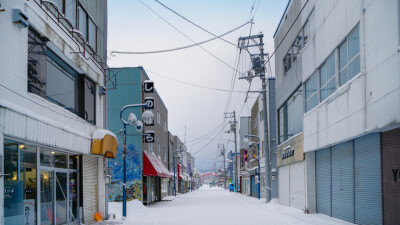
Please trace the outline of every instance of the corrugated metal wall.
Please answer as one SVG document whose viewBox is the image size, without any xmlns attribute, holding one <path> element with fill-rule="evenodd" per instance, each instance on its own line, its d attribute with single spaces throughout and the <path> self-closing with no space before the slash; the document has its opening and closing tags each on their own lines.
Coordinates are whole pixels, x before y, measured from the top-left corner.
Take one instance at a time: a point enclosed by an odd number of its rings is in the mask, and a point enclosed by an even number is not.
<svg viewBox="0 0 400 225">
<path fill-rule="evenodd" d="M 359 138 L 354 141 L 355 169 L 355 224 L 382 224 L 382 206 L 381 173 L 380 133 L 375 133 Z"/>
<path fill-rule="evenodd" d="M 87 156 L 83 156 L 83 210 L 84 222 L 89 223 L 94 221 L 94 215 L 97 211 L 97 201 L 96 196 L 97 198 L 98 174 L 98 161 L 97 157 Z"/>
<path fill-rule="evenodd" d="M 84 154 L 90 154 L 91 144 L 91 137 L 84 137 L 78 133 L 72 133 L 73 129 L 69 128 L 71 130 L 63 129 L 61 124 L 62 123 L 43 118 L 43 121 L 33 118 L 12 110 L 5 109 L 4 130 L 4 134 L 30 141 L 73 151 Z"/>
<path fill-rule="evenodd" d="M 352 146 L 352 142 L 346 142 L 332 147 L 332 212 L 332 216 L 350 222 L 354 222 L 354 164 Z"/>
<path fill-rule="evenodd" d="M 316 182 L 317 208 L 317 212 L 320 213 L 331 216 L 331 155 L 330 148 L 325 149 L 317 151 L 316 154 Z"/>
</svg>

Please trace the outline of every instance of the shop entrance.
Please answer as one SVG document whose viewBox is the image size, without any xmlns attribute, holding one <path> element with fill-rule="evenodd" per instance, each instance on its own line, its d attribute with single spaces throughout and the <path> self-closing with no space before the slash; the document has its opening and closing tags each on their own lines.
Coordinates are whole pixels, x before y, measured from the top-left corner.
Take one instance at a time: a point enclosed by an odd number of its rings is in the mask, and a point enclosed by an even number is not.
<svg viewBox="0 0 400 225">
<path fill-rule="evenodd" d="M 79 224 L 79 168 L 78 162 L 80 157 L 78 155 L 49 149 L 41 148 L 40 146 L 23 143 L 17 141 L 5 140 L 4 145 L 4 170 L 5 174 L 4 181 L 4 225 L 15 224 L 34 225 L 38 224 L 45 225 L 74 224 Z"/>
</svg>

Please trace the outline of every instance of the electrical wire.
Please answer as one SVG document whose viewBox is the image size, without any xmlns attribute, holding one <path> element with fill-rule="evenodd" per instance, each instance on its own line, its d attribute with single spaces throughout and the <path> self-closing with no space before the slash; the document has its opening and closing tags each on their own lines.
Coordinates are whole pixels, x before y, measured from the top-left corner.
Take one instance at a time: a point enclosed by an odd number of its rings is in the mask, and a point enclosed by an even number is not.
<svg viewBox="0 0 400 225">
<path fill-rule="evenodd" d="M 175 14 L 185 20 L 193 25 L 209 34 L 210 34 L 215 37 L 217 37 L 218 36 L 216 35 L 202 27 L 196 24 L 180 14 L 175 11 L 169 7 L 157 0 L 154 1 L 156 2 L 162 6 Z M 220 39 L 229 44 L 235 46 L 233 47 L 237 47 L 237 45 L 224 39 L 220 37 L 218 37 Z"/>
<path fill-rule="evenodd" d="M 166 79 L 168 79 L 177 82 L 187 85 L 188 85 L 200 88 L 211 90 L 225 92 L 230 92 L 231 90 L 216 88 L 208 87 L 200 85 L 187 82 L 179 80 L 163 75 L 160 74 L 156 72 L 150 70 L 146 68 L 146 71 L 152 73 L 154 75 L 162 77 Z M 231 92 L 240 93 L 246 93 L 243 91 L 234 90 Z"/>
<path fill-rule="evenodd" d="M 206 49 L 202 46 L 198 44 L 184 33 L 177 28 L 173 25 L 170 23 L 160 15 L 151 8 L 141 0 L 138 0 L 144 5 L 151 11 L 161 19 L 168 24 L 178 32 L 186 38 L 194 43 L 194 44 L 202 49 L 212 56 L 225 65 L 230 68 L 234 70 L 236 70 L 236 69 L 218 57 Z M 243 26 L 249 23 L 252 23 L 252 21 L 248 22 L 246 22 Z M 242 74 L 241 72 L 237 71 L 238 72 Z"/>
<path fill-rule="evenodd" d="M 204 40 L 206 41 L 196 42 L 188 37 L 180 31 L 177 31 L 182 34 L 187 38 L 193 42 L 194 44 L 189 45 L 185 46 L 178 47 L 170 49 L 159 50 L 151 51 L 145 51 L 141 52 L 133 51 L 115 51 L 115 50 L 110 52 L 110 55 L 117 54 L 152 54 L 170 52 L 180 50 L 193 47 L 195 46 L 199 46 L 208 42 L 218 39 L 231 33 L 241 28 L 250 23 L 250 24 L 254 23 L 251 21 L 249 21 L 229 31 L 210 39 Z M 164 21 L 166 22 L 172 26 L 172 24 L 171 24 L 165 20 Z M 173 26 L 174 29 L 178 30 L 178 29 Z M 237 47 L 236 44 L 235 47 Z"/>
</svg>

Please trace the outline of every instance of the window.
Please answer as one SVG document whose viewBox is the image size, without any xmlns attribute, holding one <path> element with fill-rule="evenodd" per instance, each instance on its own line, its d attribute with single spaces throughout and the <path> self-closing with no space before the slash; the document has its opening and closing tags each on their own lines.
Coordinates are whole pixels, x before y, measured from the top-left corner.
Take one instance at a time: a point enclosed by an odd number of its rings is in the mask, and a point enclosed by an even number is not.
<svg viewBox="0 0 400 225">
<path fill-rule="evenodd" d="M 164 162 L 167 162 L 167 154 L 168 154 L 165 147 L 164 148 Z"/>
<path fill-rule="evenodd" d="M 301 132 L 303 127 L 303 98 L 302 87 L 299 87 L 289 98 L 285 103 L 278 111 L 278 116 L 279 114 L 278 121 L 279 125 L 278 129 L 279 135 L 279 142 L 280 144 L 297 134 Z"/>
<path fill-rule="evenodd" d="M 257 115 L 253 121 L 253 129 L 256 129 L 258 124 L 258 117 Z"/>
<path fill-rule="evenodd" d="M 160 125 L 161 123 L 160 113 L 158 110 L 157 112 L 157 121 Z"/>
<path fill-rule="evenodd" d="M 87 78 L 85 78 L 84 81 L 84 89 L 85 107 L 84 105 L 85 110 L 84 119 L 88 122 L 92 124 L 95 124 L 95 98 L 96 88 L 94 82 L 93 82 Z"/>
<path fill-rule="evenodd" d="M 154 151 L 154 147 L 153 143 L 149 143 L 148 146 L 150 154 L 151 153 L 155 152 Z"/>
<path fill-rule="evenodd" d="M 79 20 L 78 27 L 79 31 L 80 31 L 88 44 L 96 51 L 96 26 L 94 22 L 87 12 L 85 11 L 81 5 L 79 5 L 78 10 L 78 22 Z"/>
<path fill-rule="evenodd" d="M 314 17 L 312 16 L 314 15 L 313 11 L 312 11 L 307 19 L 307 20 L 303 26 L 300 30 L 294 41 L 290 47 L 287 53 L 283 59 L 284 73 L 285 74 L 288 72 L 293 65 L 296 60 L 306 44 L 308 43 L 311 33 L 311 25 Z"/>
<path fill-rule="evenodd" d="M 318 88 L 317 77 L 318 71 L 317 69 L 306 82 L 305 85 L 305 111 L 307 112 L 313 108 L 318 104 L 318 91 L 317 93 Z"/>
<path fill-rule="evenodd" d="M 95 83 L 86 78 L 84 75 L 79 74 L 72 66 L 62 59 L 62 55 L 58 55 L 53 50 L 57 50 L 53 47 L 49 47 L 50 43 L 46 43 L 46 40 L 36 31 L 30 28 L 28 31 L 28 92 L 36 94 L 58 105 L 83 118 L 90 123 L 95 124 Z"/>
<path fill-rule="evenodd" d="M 167 131 L 167 125 L 166 120 L 163 120 L 163 128 L 166 133 Z"/>
<path fill-rule="evenodd" d="M 359 26 L 357 25 L 346 38 L 343 43 L 339 47 L 339 81 L 340 87 L 360 72 L 360 61 L 359 30 Z"/>
<path fill-rule="evenodd" d="M 333 93 L 336 89 L 335 68 L 335 55 L 336 54 L 332 53 L 320 68 L 320 103 Z"/>
</svg>

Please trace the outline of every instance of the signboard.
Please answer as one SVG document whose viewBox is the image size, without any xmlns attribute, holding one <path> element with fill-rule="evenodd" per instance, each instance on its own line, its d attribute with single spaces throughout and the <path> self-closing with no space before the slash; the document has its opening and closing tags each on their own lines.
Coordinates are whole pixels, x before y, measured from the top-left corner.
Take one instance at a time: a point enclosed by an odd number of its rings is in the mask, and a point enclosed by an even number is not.
<svg viewBox="0 0 400 225">
<path fill-rule="evenodd" d="M 25 200 L 24 201 L 24 225 L 34 225 L 35 223 L 35 200 L 33 199 L 27 199 Z"/>
<path fill-rule="evenodd" d="M 154 82 L 149 80 L 145 80 L 143 84 L 143 89 L 144 93 L 154 93 Z"/>
<path fill-rule="evenodd" d="M 145 108 L 150 109 L 154 109 L 154 98 L 152 97 L 145 97 L 144 99 L 144 103 L 148 106 Z"/>
<path fill-rule="evenodd" d="M 188 173 L 191 173 L 191 160 L 188 160 Z"/>
<path fill-rule="evenodd" d="M 294 155 L 294 147 L 288 146 L 286 147 L 285 147 L 281 155 L 282 159 L 282 160 L 290 157 Z"/>
<path fill-rule="evenodd" d="M 145 131 L 144 137 L 145 143 L 154 143 L 155 134 L 154 131 L 147 131 L 146 133 Z"/>
</svg>

